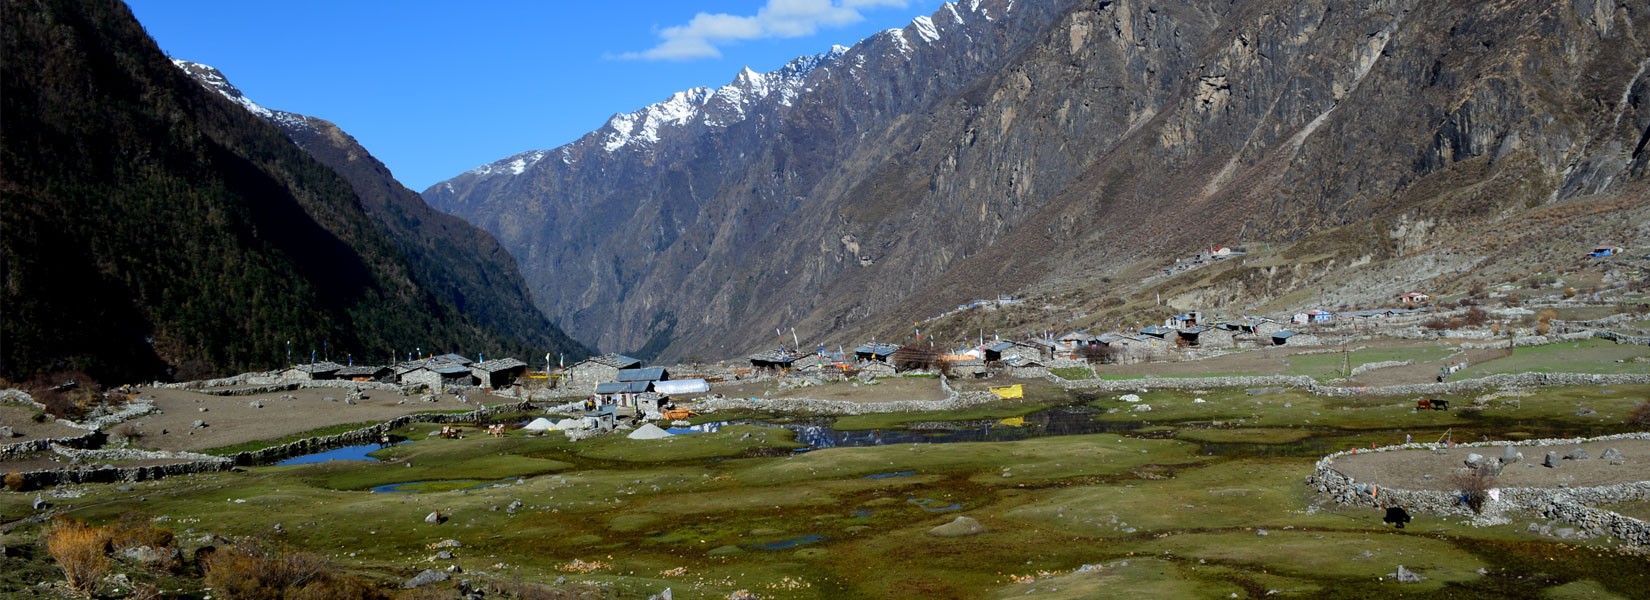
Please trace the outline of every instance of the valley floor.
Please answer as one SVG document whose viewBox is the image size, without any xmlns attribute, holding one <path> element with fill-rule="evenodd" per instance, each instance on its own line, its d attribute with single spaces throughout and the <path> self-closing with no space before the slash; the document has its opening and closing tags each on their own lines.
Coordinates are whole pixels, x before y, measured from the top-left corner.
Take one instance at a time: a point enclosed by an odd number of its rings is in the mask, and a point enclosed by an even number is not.
<svg viewBox="0 0 1650 600">
<path fill-rule="evenodd" d="M 1306 482 L 1316 461 L 1328 452 L 1402 443 L 1593 436 L 1644 430 L 1626 420 L 1650 395 L 1650 384 L 1525 389 L 1514 397 L 1490 390 L 1443 396 L 1453 410 L 1416 412 L 1414 396 L 1327 397 L 1300 390 L 1146 390 L 1134 402 L 1120 394 L 1065 389 L 1054 380 L 1021 380 L 1026 398 L 943 412 L 832 416 L 714 412 L 694 418 L 707 431 L 646 440 L 610 435 L 574 442 L 559 433 L 511 429 L 504 437 L 437 438 L 435 424 L 412 424 L 391 432 L 404 441 L 357 460 L 249 468 L 139 482 L 0 493 L 0 529 L 6 553 L 0 591 L 11 597 L 63 597 L 62 577 L 44 549 L 45 516 L 66 516 L 96 524 L 141 521 L 173 531 L 184 560 L 172 570 L 116 561 L 127 583 L 101 587 L 103 597 L 126 597 L 138 583 L 182 597 L 226 597 L 201 579 L 190 556 L 257 538 L 319 557 L 391 594 L 413 598 L 460 597 L 459 581 L 491 598 L 644 598 L 670 589 L 673 598 L 1321 597 L 1635 597 L 1650 586 L 1650 560 L 1643 551 L 1535 514 L 1514 514 L 1507 525 L 1473 526 L 1465 517 L 1420 514 L 1402 531 L 1386 525 L 1377 509 L 1334 504 Z M 449 397 L 433 403 L 388 393 L 351 406 L 318 393 L 267 401 L 176 391 L 155 395 L 163 414 L 146 417 L 134 445 L 202 449 L 419 411 L 473 409 Z M 1100 370 L 1100 377 L 1166 377 L 1260 371 L 1331 376 L 1347 355 L 1280 352 L 1205 362 L 1194 372 L 1183 363 Z M 1417 452 L 1339 461 L 1360 480 L 1396 485 L 1439 480 L 1460 457 Z M 739 396 L 795 394 L 833 399 L 943 398 L 936 378 L 899 378 L 875 385 L 832 384 L 781 393 L 776 384 L 746 384 Z M 1629 459 L 1624 472 L 1598 460 L 1555 470 L 1565 478 L 1600 469 L 1599 482 L 1642 478 L 1650 444 L 1613 442 Z M 1436 362 L 1452 351 L 1396 340 L 1353 352 L 1353 366 L 1398 353 Z M 1585 344 L 1564 347 L 1568 362 L 1615 373 L 1618 348 Z M 451 574 L 447 581 L 401 590 L 402 582 L 428 569 Z M 190 436 L 171 425 L 200 418 L 224 432 Z M 1506 479 L 1556 471 L 1514 464 Z M 1398 565 L 1423 577 L 1418 583 L 1397 582 Z M 1619 506 L 1626 515 L 1644 515 L 1641 498 Z M 966 392 L 1002 382 L 953 381 Z M 1519 353 L 1480 363 L 1487 374 Z M 496 420 L 520 424 L 536 415 L 521 413 Z"/>
</svg>

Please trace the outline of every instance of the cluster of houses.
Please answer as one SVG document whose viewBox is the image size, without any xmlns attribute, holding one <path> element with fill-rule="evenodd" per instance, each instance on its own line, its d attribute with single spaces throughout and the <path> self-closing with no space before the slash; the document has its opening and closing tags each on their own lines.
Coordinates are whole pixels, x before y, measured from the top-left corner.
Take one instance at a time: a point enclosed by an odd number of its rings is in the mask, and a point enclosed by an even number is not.
<svg viewBox="0 0 1650 600">
<path fill-rule="evenodd" d="M 406 386 L 423 386 L 437 392 L 451 388 L 478 387 L 485 389 L 503 389 L 516 384 L 527 372 L 527 364 L 515 358 L 475 361 L 461 355 L 451 353 L 406 361 L 390 366 L 344 365 L 328 361 L 297 365 L 282 371 L 281 378 L 287 380 L 337 380 L 391 383 Z"/>
<path fill-rule="evenodd" d="M 586 407 L 598 413 L 613 409 L 638 414 L 660 414 L 672 397 L 709 392 L 709 382 L 702 378 L 673 379 L 669 370 L 664 367 L 645 367 L 640 359 L 617 354 L 605 354 L 580 361 L 566 370 L 561 386 L 589 394 Z"/>
</svg>

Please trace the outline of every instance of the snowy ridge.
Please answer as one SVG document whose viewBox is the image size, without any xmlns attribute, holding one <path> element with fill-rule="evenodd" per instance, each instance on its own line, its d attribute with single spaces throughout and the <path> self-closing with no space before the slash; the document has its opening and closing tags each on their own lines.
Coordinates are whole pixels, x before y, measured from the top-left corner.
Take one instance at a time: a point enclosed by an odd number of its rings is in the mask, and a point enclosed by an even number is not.
<svg viewBox="0 0 1650 600">
<path fill-rule="evenodd" d="M 549 155 L 551 151 L 541 150 L 535 150 L 518 154 L 468 171 L 468 173 L 478 176 L 483 176 L 507 173 L 511 175 L 518 175 L 524 172 L 529 167 Z"/>
<path fill-rule="evenodd" d="M 240 105 L 250 112 L 266 120 L 297 127 L 312 127 L 306 117 L 293 113 L 268 109 L 247 98 L 241 91 L 230 83 L 221 71 L 209 65 L 173 58 L 173 64 L 203 86 Z"/>
<path fill-rule="evenodd" d="M 602 148 L 611 153 L 627 147 L 646 147 L 658 143 L 661 130 L 697 121 L 711 127 L 725 127 L 744 120 L 753 105 L 775 95 L 779 105 L 790 106 L 805 87 L 806 78 L 815 70 L 832 64 L 849 50 L 844 47 L 834 45 L 830 51 L 816 55 L 800 57 L 771 72 L 761 73 L 747 67 L 741 70 L 728 85 L 715 89 L 700 87 L 676 93 L 666 100 L 634 112 L 617 114 L 609 120 L 599 132 Z"/>
</svg>

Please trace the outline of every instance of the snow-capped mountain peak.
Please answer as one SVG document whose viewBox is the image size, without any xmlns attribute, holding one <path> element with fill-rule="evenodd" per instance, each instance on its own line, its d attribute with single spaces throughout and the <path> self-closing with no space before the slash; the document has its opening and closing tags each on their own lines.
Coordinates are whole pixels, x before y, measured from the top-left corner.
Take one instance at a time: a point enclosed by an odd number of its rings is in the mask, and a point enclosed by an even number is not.
<svg viewBox="0 0 1650 600">
<path fill-rule="evenodd" d="M 224 74 L 214 67 L 196 62 L 173 58 L 172 63 L 201 85 L 216 92 L 227 99 L 240 105 L 250 112 L 264 119 L 295 127 L 310 127 L 307 118 L 301 115 L 284 111 L 268 109 L 246 97 L 241 90 L 229 82 Z"/>
</svg>

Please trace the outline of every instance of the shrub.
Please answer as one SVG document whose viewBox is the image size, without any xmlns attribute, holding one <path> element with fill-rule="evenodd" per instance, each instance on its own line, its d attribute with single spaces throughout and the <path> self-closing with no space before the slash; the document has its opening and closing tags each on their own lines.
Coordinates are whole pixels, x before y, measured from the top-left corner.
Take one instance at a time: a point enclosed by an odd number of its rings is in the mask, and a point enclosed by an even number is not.
<svg viewBox="0 0 1650 600">
<path fill-rule="evenodd" d="M 245 540 L 234 546 L 217 550 L 204 560 L 205 580 L 221 597 L 236 600 L 330 599 L 334 598 L 373 599 L 388 598 L 382 591 L 353 577 L 336 572 L 332 565 L 322 557 L 257 540 Z"/>
<path fill-rule="evenodd" d="M 1627 418 L 1627 422 L 1634 425 L 1650 427 L 1650 399 L 1647 399 L 1631 410 Z"/>
<path fill-rule="evenodd" d="M 1457 489 L 1461 495 L 1461 500 L 1475 513 L 1481 512 L 1489 490 L 1496 487 L 1496 478 L 1484 467 L 1455 472 L 1450 478 L 1451 485 Z"/>
<path fill-rule="evenodd" d="M 15 472 L 8 472 L 4 477 L 3 482 L 6 488 L 12 491 L 17 492 L 26 491 L 27 487 L 27 480 L 21 473 Z"/>
<path fill-rule="evenodd" d="M 54 521 L 46 539 L 47 550 L 64 574 L 68 587 L 79 595 L 92 596 L 102 578 L 109 571 L 110 561 L 107 554 L 108 542 L 107 532 L 103 528 L 91 527 L 80 521 L 68 518 L 60 518 Z"/>
</svg>

